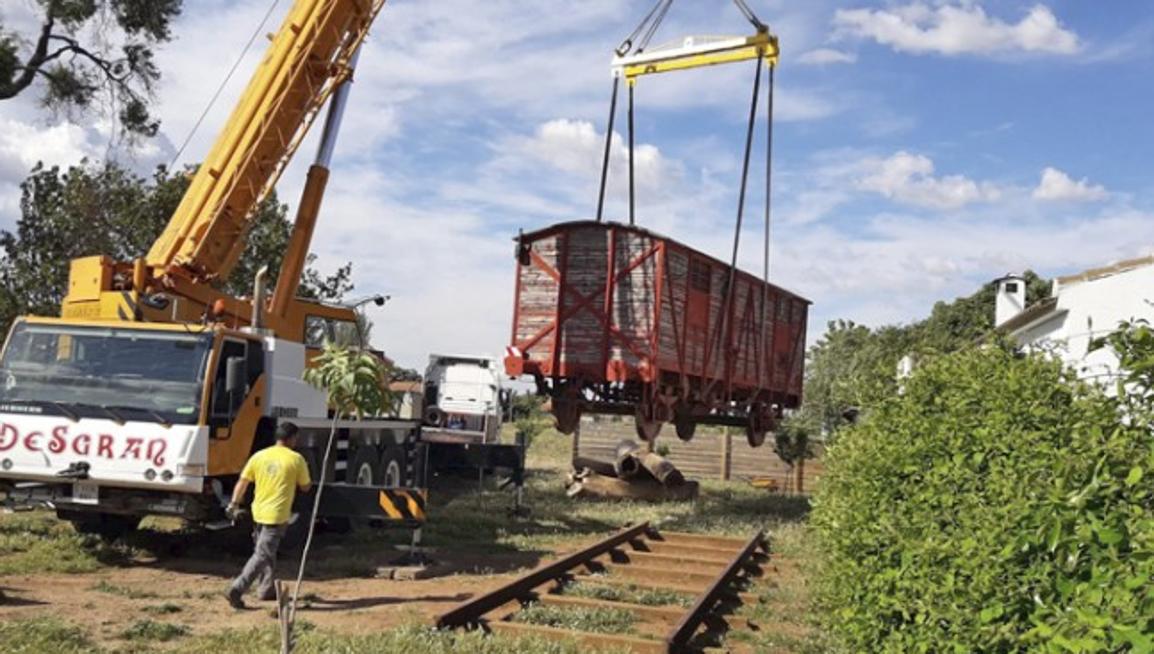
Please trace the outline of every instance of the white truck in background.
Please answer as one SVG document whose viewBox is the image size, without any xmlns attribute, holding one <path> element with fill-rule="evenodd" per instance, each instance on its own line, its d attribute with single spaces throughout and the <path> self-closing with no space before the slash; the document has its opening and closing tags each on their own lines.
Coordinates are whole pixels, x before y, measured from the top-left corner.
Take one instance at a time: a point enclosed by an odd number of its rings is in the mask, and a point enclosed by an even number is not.
<svg viewBox="0 0 1154 654">
<path fill-rule="evenodd" d="M 467 443 L 500 443 L 501 427 L 508 407 L 508 393 L 502 389 L 497 360 L 480 356 L 431 354 L 424 376 L 422 417 L 430 436 L 436 436 L 452 442 Z"/>
<path fill-rule="evenodd" d="M 515 491 L 514 513 L 523 514 L 522 491 L 524 478 L 525 442 L 502 442 L 502 425 L 509 413 L 511 392 L 501 386 L 501 374 L 497 359 L 483 356 L 431 354 L 423 381 L 420 415 L 422 422 L 420 439 L 428 456 L 428 469 L 435 474 L 476 472 L 482 482 L 486 473 L 507 473 L 503 488 L 512 486 Z"/>
</svg>

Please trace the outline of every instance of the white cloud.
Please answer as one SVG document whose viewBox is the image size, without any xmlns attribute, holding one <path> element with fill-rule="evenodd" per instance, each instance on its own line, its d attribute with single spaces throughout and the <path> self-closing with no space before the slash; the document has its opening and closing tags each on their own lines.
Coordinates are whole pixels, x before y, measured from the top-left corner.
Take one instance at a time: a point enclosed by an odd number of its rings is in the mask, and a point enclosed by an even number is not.
<svg viewBox="0 0 1154 654">
<path fill-rule="evenodd" d="M 878 9 L 837 10 L 834 21 L 837 34 L 871 39 L 900 51 L 917 54 L 932 53 L 947 55 L 989 55 L 1019 52 L 1070 55 L 1081 51 L 1080 39 L 1074 32 L 1063 27 L 1051 10 L 1043 4 L 1034 5 L 1018 23 L 1008 23 L 998 18 L 989 16 L 977 2 L 950 3 L 934 6 L 921 2 L 915 2 L 907 5 Z"/>
<path fill-rule="evenodd" d="M 999 199 L 1001 192 L 997 186 L 988 182 L 977 182 L 960 175 L 934 176 L 934 162 L 926 156 L 900 151 L 885 159 L 871 159 L 863 162 L 863 169 L 871 171 L 857 178 L 857 188 L 877 193 L 901 203 L 920 207 L 944 210 L 957 209 L 976 202 L 989 202 Z"/>
<path fill-rule="evenodd" d="M 813 299 L 810 340 L 819 336 L 827 319 L 845 316 L 869 325 L 891 324 L 924 317 L 936 301 L 973 293 L 979 286 L 1006 270 L 1032 269 L 1045 276 L 1064 274 L 1147 253 L 1154 247 L 1154 238 L 1142 237 L 1154 214 L 1122 208 L 1109 208 L 1096 215 L 1059 220 L 1030 212 L 1025 206 L 1016 203 L 995 206 L 976 215 L 960 215 L 925 219 L 912 215 L 878 215 L 866 218 L 861 228 L 848 231 L 845 225 L 819 225 L 779 233 L 775 243 L 774 274 L 775 281 Z"/>
<path fill-rule="evenodd" d="M 599 172 L 604 152 L 605 135 L 597 131 L 593 124 L 587 121 L 556 119 L 547 122 L 539 126 L 533 136 L 512 145 L 532 158 L 566 172 L 586 176 Z M 656 145 L 635 142 L 634 155 L 635 182 L 638 188 L 657 188 L 663 179 L 667 165 Z M 628 148 L 620 134 L 614 133 L 611 143 L 611 169 L 617 171 L 628 170 Z"/>
<path fill-rule="evenodd" d="M 71 122 L 63 122 L 49 126 L 39 125 L 17 119 L 0 116 L 0 228 L 8 228 L 15 223 L 18 215 L 20 192 L 19 185 L 38 162 L 48 166 L 67 166 L 77 163 L 84 158 L 99 159 L 103 153 L 96 130 L 83 128 Z"/>
<path fill-rule="evenodd" d="M 816 65 L 841 64 L 851 64 L 857 62 L 857 55 L 851 52 L 847 52 L 829 48 L 820 48 L 803 53 L 798 57 L 797 62 L 801 64 Z"/>
<path fill-rule="evenodd" d="M 1053 167 L 1048 167 L 1043 170 L 1039 184 L 1032 192 L 1033 199 L 1048 201 L 1066 201 L 1083 202 L 1104 200 L 1110 195 L 1103 186 L 1090 183 L 1086 177 L 1076 181 L 1066 173 Z"/>
</svg>

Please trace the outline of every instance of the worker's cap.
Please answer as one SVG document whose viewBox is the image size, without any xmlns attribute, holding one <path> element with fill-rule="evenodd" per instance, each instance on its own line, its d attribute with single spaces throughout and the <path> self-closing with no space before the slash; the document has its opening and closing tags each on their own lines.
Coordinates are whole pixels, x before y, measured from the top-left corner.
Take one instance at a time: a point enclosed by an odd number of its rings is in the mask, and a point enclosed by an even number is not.
<svg viewBox="0 0 1154 654">
<path fill-rule="evenodd" d="M 295 437 L 299 430 L 297 426 L 294 423 L 285 421 L 278 424 L 275 433 L 275 437 L 279 440 L 283 440 Z"/>
</svg>

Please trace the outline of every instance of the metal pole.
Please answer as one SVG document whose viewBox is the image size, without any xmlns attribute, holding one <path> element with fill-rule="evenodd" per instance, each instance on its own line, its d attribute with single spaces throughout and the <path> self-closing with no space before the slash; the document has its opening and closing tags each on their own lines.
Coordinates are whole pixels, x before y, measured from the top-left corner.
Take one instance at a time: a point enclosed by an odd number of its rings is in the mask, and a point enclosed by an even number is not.
<svg viewBox="0 0 1154 654">
<path fill-rule="evenodd" d="M 629 174 L 629 223 L 631 226 L 635 224 L 635 185 L 634 162 L 634 93 L 635 85 L 634 80 L 629 80 L 628 109 L 628 152 Z"/>
<path fill-rule="evenodd" d="M 610 112 L 608 121 L 601 174 L 599 194 L 596 215 L 597 222 L 602 222 L 603 218 L 603 211 L 611 148 L 611 142 L 613 131 L 619 84 L 620 78 L 614 77 L 612 90 Z"/>
</svg>

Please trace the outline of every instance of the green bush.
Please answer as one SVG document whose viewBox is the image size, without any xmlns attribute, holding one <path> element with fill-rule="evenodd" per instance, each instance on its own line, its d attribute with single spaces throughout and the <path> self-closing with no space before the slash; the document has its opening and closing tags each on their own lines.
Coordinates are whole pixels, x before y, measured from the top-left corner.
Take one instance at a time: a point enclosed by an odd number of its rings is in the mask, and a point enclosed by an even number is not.
<svg viewBox="0 0 1154 654">
<path fill-rule="evenodd" d="M 1154 546 L 1154 444 L 1142 406 L 1130 406 L 1131 417 L 1120 421 L 1120 404 L 1073 381 L 1057 362 L 1038 356 L 1020 357 L 996 347 L 957 353 L 928 362 L 906 382 L 904 393 L 884 401 L 826 452 L 826 471 L 815 499 L 812 519 L 822 556 L 815 591 L 821 619 L 832 636 L 850 651 L 877 652 L 1151 652 L 1154 629 Z"/>
</svg>

